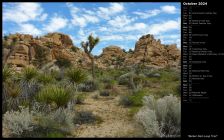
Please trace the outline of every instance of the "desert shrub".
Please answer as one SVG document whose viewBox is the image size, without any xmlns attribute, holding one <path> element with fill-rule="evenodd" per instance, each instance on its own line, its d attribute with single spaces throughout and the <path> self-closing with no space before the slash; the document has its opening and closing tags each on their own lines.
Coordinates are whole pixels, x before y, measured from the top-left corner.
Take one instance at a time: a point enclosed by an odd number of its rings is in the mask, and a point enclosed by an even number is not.
<svg viewBox="0 0 224 140">
<path fill-rule="evenodd" d="M 133 104 L 129 97 L 130 96 L 121 96 L 120 101 L 119 99 L 119 104 L 125 106 L 131 106 Z"/>
<path fill-rule="evenodd" d="M 75 112 L 71 109 L 67 108 L 58 108 L 56 111 L 51 113 L 50 115 L 51 117 L 49 118 L 53 118 L 54 121 L 60 125 L 60 129 L 64 131 L 67 131 L 68 132 L 73 129 L 74 125 L 73 120 L 75 116 Z"/>
<path fill-rule="evenodd" d="M 74 119 L 74 123 L 76 124 L 80 124 L 93 123 L 97 121 L 100 121 L 100 118 L 99 117 L 94 115 L 92 112 L 88 111 L 79 111 L 81 112 L 76 112 L 76 115 Z"/>
<path fill-rule="evenodd" d="M 83 103 L 85 99 L 85 95 L 81 94 L 75 96 L 75 100 L 76 104 L 82 104 Z"/>
<path fill-rule="evenodd" d="M 43 84 L 44 85 L 48 84 L 54 81 L 54 79 L 51 75 L 43 73 L 44 74 L 39 74 L 37 78 L 37 80 L 38 82 Z"/>
<path fill-rule="evenodd" d="M 22 91 L 21 97 L 26 99 L 27 100 L 31 100 L 35 95 L 38 92 L 39 88 L 39 84 L 37 84 L 37 80 L 36 78 L 38 74 L 38 73 L 37 69 L 30 67 L 26 67 L 26 69 L 25 67 L 19 75 L 18 73 L 18 79 L 16 80 L 20 82 L 20 84 Z"/>
<path fill-rule="evenodd" d="M 9 66 L 5 65 L 7 66 L 4 66 L 2 73 L 2 80 L 3 82 L 7 82 L 12 76 L 13 75 L 13 71 L 10 67 L 9 69 Z"/>
<path fill-rule="evenodd" d="M 56 81 L 61 81 L 63 78 L 60 73 L 60 72 L 56 70 L 52 70 L 50 73 L 51 77 L 54 77 L 52 78 L 58 80 Z"/>
<path fill-rule="evenodd" d="M 105 83 L 105 89 L 112 89 L 116 83 L 116 81 L 115 80 L 111 80 L 106 82 Z"/>
<path fill-rule="evenodd" d="M 98 95 L 103 96 L 109 96 L 110 94 L 110 92 L 106 90 L 100 91 L 100 94 Z"/>
<path fill-rule="evenodd" d="M 67 104 L 71 99 L 71 91 L 68 90 L 59 86 L 54 85 L 50 85 L 50 86 L 45 87 L 40 91 L 36 97 L 37 101 L 42 102 L 47 104 L 56 103 L 57 107 L 61 107 L 67 105 Z"/>
<path fill-rule="evenodd" d="M 121 85 L 128 85 L 129 83 L 129 78 L 127 77 L 119 77 L 118 80 L 118 84 Z"/>
<path fill-rule="evenodd" d="M 78 89 L 81 91 L 86 92 L 92 92 L 98 89 L 98 83 L 93 81 L 85 81 L 84 83 L 79 85 Z"/>
<path fill-rule="evenodd" d="M 75 88 L 77 92 L 78 89 L 78 85 L 85 81 L 87 78 L 87 76 L 85 72 L 79 69 L 75 69 L 73 68 L 66 71 L 66 76 L 68 80 L 69 84 L 70 82 Z"/>
<path fill-rule="evenodd" d="M 119 101 L 120 105 L 127 106 L 125 107 L 130 106 L 136 107 L 141 106 L 143 105 L 143 101 L 142 100 L 145 95 L 145 91 L 141 90 L 140 90 L 136 92 L 131 95 L 121 96 L 120 100 Z"/>
<path fill-rule="evenodd" d="M 22 91 L 19 85 L 18 84 L 18 83 L 11 82 L 7 84 L 7 98 L 5 100 L 7 108 L 7 110 L 17 110 L 19 106 L 20 102 L 20 98 L 19 97 L 22 92 Z"/>
<path fill-rule="evenodd" d="M 37 103 L 33 109 L 36 114 L 35 115 L 36 129 L 38 129 L 43 135 L 45 137 L 50 133 L 56 133 L 69 134 L 74 127 L 74 125 L 73 121 L 75 116 L 75 112 L 73 108 L 73 104 L 68 104 L 67 108 L 61 108 L 63 107 L 58 108 L 55 110 L 51 110 L 50 112 L 46 112 L 42 111 L 42 107 Z M 40 131 L 43 130 L 45 131 Z M 42 113 L 39 113 L 40 112 Z M 39 130 L 40 129 L 42 130 Z"/>
<path fill-rule="evenodd" d="M 28 108 L 21 108 L 23 107 L 19 108 L 22 110 L 18 111 L 7 111 L 3 116 L 3 127 L 5 130 L 9 130 L 11 136 L 15 137 L 19 136 L 25 131 L 32 131 L 33 129 L 33 124 L 32 120 L 33 116 L 33 112 L 30 112 Z"/>
<path fill-rule="evenodd" d="M 60 57 L 58 58 L 57 59 L 55 63 L 58 67 L 63 68 L 67 68 L 71 66 L 72 64 L 70 60 L 65 58 Z"/>
<path fill-rule="evenodd" d="M 37 80 L 35 79 L 38 74 L 38 73 L 37 69 L 29 67 L 26 68 L 25 67 L 22 71 L 21 76 L 21 80 L 25 82 L 31 82 L 33 80 Z"/>
<path fill-rule="evenodd" d="M 156 100 L 153 96 L 148 96 L 144 97 L 144 104 L 145 104 L 136 115 L 135 117 L 143 126 L 145 130 L 147 138 L 148 137 L 179 137 L 180 135 L 180 118 L 181 120 L 180 113 L 180 102 L 178 98 L 172 95 L 170 95 Z"/>
</svg>

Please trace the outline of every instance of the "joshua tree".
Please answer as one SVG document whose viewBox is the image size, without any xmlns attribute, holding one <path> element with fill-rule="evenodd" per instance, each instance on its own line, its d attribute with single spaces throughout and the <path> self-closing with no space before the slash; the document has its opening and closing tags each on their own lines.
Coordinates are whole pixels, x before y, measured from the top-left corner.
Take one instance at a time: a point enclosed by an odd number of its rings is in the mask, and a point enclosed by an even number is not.
<svg viewBox="0 0 224 140">
<path fill-rule="evenodd" d="M 81 45 L 85 52 L 87 54 L 91 61 L 92 67 L 92 75 L 93 79 L 95 79 L 94 68 L 95 67 L 94 64 L 94 57 L 91 53 L 94 47 L 99 43 L 100 39 L 98 37 L 94 38 L 92 34 L 90 36 L 89 34 L 88 41 L 84 42 L 83 40 L 81 43 Z"/>
</svg>

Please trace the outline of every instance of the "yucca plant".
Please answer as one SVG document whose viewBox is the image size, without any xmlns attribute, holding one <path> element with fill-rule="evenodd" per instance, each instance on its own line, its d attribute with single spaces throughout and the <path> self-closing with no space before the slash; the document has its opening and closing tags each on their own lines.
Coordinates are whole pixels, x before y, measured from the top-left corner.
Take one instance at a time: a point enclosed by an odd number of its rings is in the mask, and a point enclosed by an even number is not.
<svg viewBox="0 0 224 140">
<path fill-rule="evenodd" d="M 54 103 L 58 106 L 56 107 L 62 107 L 66 105 L 70 101 L 71 97 L 71 92 L 68 90 L 59 86 L 54 85 L 50 85 L 48 86 L 47 86 L 40 91 L 37 96 L 37 101 L 42 102 L 47 104 L 51 104 Z"/>
<path fill-rule="evenodd" d="M 19 80 L 22 87 L 22 91 L 23 91 L 22 95 L 25 96 L 26 100 L 27 100 L 27 99 L 32 97 L 36 90 L 35 86 L 36 80 L 36 76 L 38 75 L 38 71 L 34 68 L 28 67 L 26 69 L 25 67 L 19 75 Z"/>
<path fill-rule="evenodd" d="M 7 101 L 7 109 L 9 110 L 14 109 L 12 110 L 17 110 L 19 105 L 20 101 L 19 97 L 21 93 L 21 89 L 19 85 L 17 84 L 19 83 L 15 83 L 11 82 L 9 83 L 8 83 L 7 98 L 6 103 Z"/>
<path fill-rule="evenodd" d="M 67 79 L 70 84 L 72 84 L 76 91 L 78 90 L 78 85 L 83 82 L 87 79 L 87 76 L 84 71 L 82 71 L 79 69 L 71 69 L 67 71 L 66 74 Z"/>
<path fill-rule="evenodd" d="M 12 77 L 13 73 L 13 70 L 7 66 L 4 66 L 2 74 L 2 78 L 4 84 L 6 82 Z"/>
<path fill-rule="evenodd" d="M 44 73 L 42 73 L 37 76 L 37 81 L 42 84 L 45 85 L 50 83 L 54 81 L 54 79 L 51 75 Z"/>
<path fill-rule="evenodd" d="M 2 104 L 2 109 L 4 113 L 7 109 L 7 105 L 6 101 L 8 97 L 8 90 L 11 88 L 9 87 L 11 79 L 13 75 L 13 70 L 6 65 L 7 66 L 4 66 L 2 74 L 2 78 L 3 82 L 2 86 L 3 86 L 2 96 L 3 100 L 2 98 L 3 103 Z"/>
<path fill-rule="evenodd" d="M 25 67 L 22 71 L 21 76 L 21 80 L 25 82 L 32 82 L 30 81 L 34 80 L 34 78 L 38 75 L 38 71 L 34 68 L 28 67 L 26 69 Z"/>
</svg>

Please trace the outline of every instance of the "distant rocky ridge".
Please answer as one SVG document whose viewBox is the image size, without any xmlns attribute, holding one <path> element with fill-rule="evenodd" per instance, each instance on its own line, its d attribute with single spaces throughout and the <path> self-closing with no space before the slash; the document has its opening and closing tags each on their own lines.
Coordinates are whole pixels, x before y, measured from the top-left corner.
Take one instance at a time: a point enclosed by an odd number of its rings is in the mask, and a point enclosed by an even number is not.
<svg viewBox="0 0 224 140">
<path fill-rule="evenodd" d="M 35 67 L 34 63 L 36 51 L 35 47 L 39 47 L 43 49 L 47 52 L 47 55 L 46 65 L 55 61 L 59 58 L 64 58 L 70 60 L 72 64 L 78 67 L 90 67 L 90 61 L 89 59 L 82 49 L 74 46 L 72 41 L 69 36 L 61 33 L 50 33 L 44 36 L 38 37 L 33 37 L 32 35 L 22 34 L 12 34 L 8 36 L 3 38 L 3 64 L 9 64 L 13 66 L 18 70 L 19 70 L 27 66 L 31 66 Z M 145 35 L 140 38 L 136 43 L 133 53 L 124 52 L 120 47 L 116 46 L 111 46 L 104 48 L 102 54 L 96 57 L 96 66 L 100 68 L 117 68 L 139 64 L 143 64 L 147 66 L 160 68 L 168 66 L 174 67 L 178 67 L 180 63 L 180 50 L 174 45 L 165 45 L 161 44 L 160 40 L 154 39 L 153 35 Z"/>
</svg>

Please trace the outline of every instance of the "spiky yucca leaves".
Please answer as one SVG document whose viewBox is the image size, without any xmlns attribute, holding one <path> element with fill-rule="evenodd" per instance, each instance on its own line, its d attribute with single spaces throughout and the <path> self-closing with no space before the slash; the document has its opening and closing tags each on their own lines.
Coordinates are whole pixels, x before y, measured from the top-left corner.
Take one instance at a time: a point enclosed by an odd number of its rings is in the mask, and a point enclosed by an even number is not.
<svg viewBox="0 0 224 140">
<path fill-rule="evenodd" d="M 71 92 L 68 90 L 59 86 L 54 85 L 50 85 L 45 87 L 40 91 L 39 92 L 36 99 L 38 100 L 36 101 L 42 102 L 47 104 L 51 104 L 54 103 L 58 106 L 56 107 L 62 107 L 66 105 L 67 105 L 67 104 L 71 99 Z"/>
<path fill-rule="evenodd" d="M 11 82 L 9 83 L 8 84 L 8 89 L 6 103 L 7 101 L 7 110 L 17 110 L 20 103 L 19 95 L 20 96 L 22 92 L 22 91 L 19 85 L 18 84 L 18 83 Z"/>
<path fill-rule="evenodd" d="M 9 97 L 8 93 L 10 89 L 10 85 L 11 79 L 13 75 L 13 70 L 6 65 L 7 66 L 4 66 L 2 74 L 2 78 L 3 82 L 2 87 L 3 85 L 2 98 L 2 109 L 4 113 L 7 109 L 7 102 L 6 102 Z"/>
<path fill-rule="evenodd" d="M 22 89 L 22 96 L 24 96 L 26 100 L 27 100 L 33 97 L 33 96 L 36 92 L 37 88 L 36 90 L 37 87 L 36 82 L 36 78 L 38 74 L 38 72 L 35 68 L 27 67 L 26 69 L 25 67 L 19 75 L 19 79 Z"/>
<path fill-rule="evenodd" d="M 34 80 L 34 78 L 38 75 L 38 71 L 34 68 L 28 67 L 24 69 L 23 68 L 21 75 L 21 80 L 25 82 L 32 82 L 30 81 Z"/>
<path fill-rule="evenodd" d="M 52 75 L 44 73 L 42 73 L 37 76 L 37 81 L 42 84 L 44 85 L 52 83 L 55 79 L 54 78 Z"/>
<path fill-rule="evenodd" d="M 85 72 L 79 69 L 72 68 L 72 69 L 66 71 L 66 76 L 69 83 L 72 84 L 76 91 L 78 90 L 78 85 L 83 82 L 87 79 L 87 76 Z"/>
<path fill-rule="evenodd" d="M 7 66 L 4 66 L 2 74 L 2 78 L 4 84 L 6 82 L 12 77 L 13 73 L 13 70 Z"/>
</svg>

